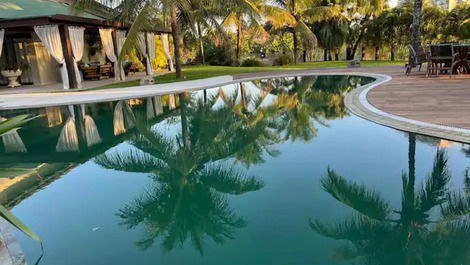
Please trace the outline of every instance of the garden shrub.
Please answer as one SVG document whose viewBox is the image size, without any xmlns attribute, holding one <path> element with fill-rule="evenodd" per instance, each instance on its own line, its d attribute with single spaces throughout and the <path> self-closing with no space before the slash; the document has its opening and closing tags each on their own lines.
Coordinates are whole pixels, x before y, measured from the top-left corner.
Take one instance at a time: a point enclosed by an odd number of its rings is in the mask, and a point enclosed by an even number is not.
<svg viewBox="0 0 470 265">
<path fill-rule="evenodd" d="M 212 43 L 204 43 L 204 47 L 205 59 L 206 63 L 210 65 L 227 66 L 229 66 L 233 64 L 233 62 L 230 57 L 226 55 L 225 47 L 221 46 L 215 45 Z"/>
<path fill-rule="evenodd" d="M 287 55 L 280 55 L 279 57 L 275 59 L 273 64 L 276 65 L 281 66 L 288 65 L 293 63 L 293 60 L 291 56 Z"/>
<path fill-rule="evenodd" d="M 261 66 L 263 65 L 261 61 L 255 58 L 247 58 L 249 59 L 245 59 L 242 63 L 242 66 Z"/>
</svg>

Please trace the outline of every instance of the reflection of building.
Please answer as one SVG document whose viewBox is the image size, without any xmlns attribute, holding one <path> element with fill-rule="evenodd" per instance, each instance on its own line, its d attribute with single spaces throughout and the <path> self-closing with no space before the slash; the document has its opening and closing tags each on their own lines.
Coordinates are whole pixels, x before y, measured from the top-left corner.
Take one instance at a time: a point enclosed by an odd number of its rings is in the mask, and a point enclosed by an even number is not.
<svg viewBox="0 0 470 265">
<path fill-rule="evenodd" d="M 38 164 L 45 163 L 77 163 L 84 162 L 131 137 L 136 130 L 130 115 L 145 115 L 149 123 L 154 123 L 174 114 L 171 108 L 176 108 L 179 104 L 178 100 L 171 101 L 169 96 L 157 96 L 144 99 L 86 104 L 23 110 L 2 111 L 0 117 L 10 118 L 20 114 L 27 114 L 38 117 L 30 121 L 19 130 L 10 135 L 0 137 L 0 167 L 8 164 L 17 162 Z"/>
</svg>

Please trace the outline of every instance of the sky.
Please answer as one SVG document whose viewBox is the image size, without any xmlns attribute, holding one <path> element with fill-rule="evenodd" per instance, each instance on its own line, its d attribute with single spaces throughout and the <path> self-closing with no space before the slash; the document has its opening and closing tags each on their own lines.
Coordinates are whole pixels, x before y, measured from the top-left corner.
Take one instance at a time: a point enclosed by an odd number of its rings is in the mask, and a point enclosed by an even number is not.
<svg viewBox="0 0 470 265">
<path fill-rule="evenodd" d="M 389 6 L 392 7 L 392 8 L 397 6 L 397 4 L 398 0 L 388 0 Z"/>
</svg>

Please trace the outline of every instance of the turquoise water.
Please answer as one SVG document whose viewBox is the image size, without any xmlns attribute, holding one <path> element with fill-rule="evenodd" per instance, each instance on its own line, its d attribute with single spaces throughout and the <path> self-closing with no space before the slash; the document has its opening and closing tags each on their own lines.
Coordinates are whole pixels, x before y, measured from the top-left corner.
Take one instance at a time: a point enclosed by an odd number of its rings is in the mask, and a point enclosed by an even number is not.
<svg viewBox="0 0 470 265">
<path fill-rule="evenodd" d="M 468 207 L 465 183 L 470 151 L 467 145 L 403 132 L 371 123 L 348 113 L 343 102 L 344 94 L 360 84 L 371 82 L 368 78 L 353 76 L 308 76 L 253 81 L 190 93 L 125 101 L 2 112 L 1 116 L 10 117 L 20 113 L 42 114 L 18 132 L 19 139 L 3 141 L 0 159 L 4 174 L 0 200 L 43 239 L 44 255 L 41 264 L 468 264 L 470 236 L 465 214 Z M 28 262 L 32 265 L 40 254 L 38 243 L 15 231 Z"/>
</svg>

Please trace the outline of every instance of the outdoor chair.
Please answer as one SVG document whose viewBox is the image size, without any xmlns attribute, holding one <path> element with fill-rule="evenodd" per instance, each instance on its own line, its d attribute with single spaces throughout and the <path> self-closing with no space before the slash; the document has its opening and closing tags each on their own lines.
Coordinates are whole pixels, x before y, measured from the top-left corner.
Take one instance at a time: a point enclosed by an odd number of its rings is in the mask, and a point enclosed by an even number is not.
<svg viewBox="0 0 470 265">
<path fill-rule="evenodd" d="M 111 64 L 106 64 L 104 65 L 100 65 L 99 68 L 100 79 L 108 79 L 112 76 L 113 68 Z"/>
<path fill-rule="evenodd" d="M 85 80 L 97 80 L 100 78 L 99 69 L 98 71 L 99 67 L 98 65 L 81 65 L 80 68 L 82 72 L 84 81 Z"/>
<path fill-rule="evenodd" d="M 416 67 L 419 67 L 418 71 L 421 71 L 422 64 L 426 62 L 427 60 L 426 55 L 427 54 L 423 52 L 417 53 L 410 43 L 409 47 L 410 53 L 408 62 L 406 65 L 406 75 L 408 75 L 410 74 L 412 69 Z"/>
</svg>

